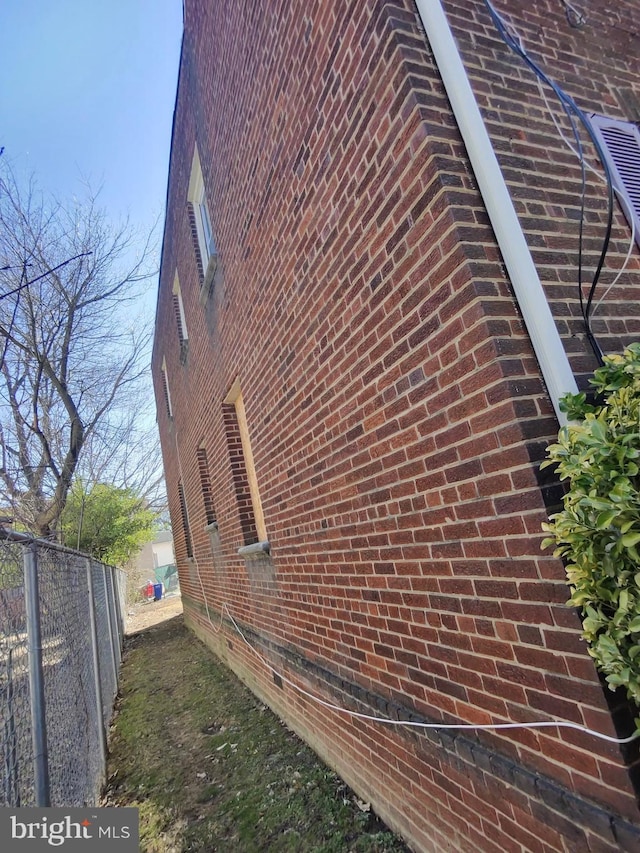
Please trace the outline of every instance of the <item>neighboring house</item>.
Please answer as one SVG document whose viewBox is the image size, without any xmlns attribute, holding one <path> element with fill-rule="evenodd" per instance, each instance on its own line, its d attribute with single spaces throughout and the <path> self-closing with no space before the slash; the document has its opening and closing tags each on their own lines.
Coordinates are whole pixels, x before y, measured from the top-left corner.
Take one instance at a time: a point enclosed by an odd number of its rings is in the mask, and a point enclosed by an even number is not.
<svg viewBox="0 0 640 853">
<path fill-rule="evenodd" d="M 154 541 L 150 543 L 151 547 L 153 564 L 154 568 L 170 565 L 175 563 L 175 558 L 173 544 L 173 534 L 169 531 L 159 532 Z"/>
<path fill-rule="evenodd" d="M 631 231 L 617 201 L 607 227 L 607 188 L 588 170 L 583 181 L 580 164 L 560 136 L 572 133 L 565 111 L 549 89 L 547 106 L 532 71 L 505 42 L 514 34 L 542 67 L 602 127 L 631 195 L 629 219 L 640 208 L 638 154 L 640 5 L 634 1 L 494 0 L 510 23 L 503 39 L 483 0 L 446 0 L 443 7 L 467 71 L 461 75 L 435 0 L 419 3 L 438 61 L 413 0 L 188 1 L 175 115 L 153 360 L 159 423 L 186 623 L 418 851 L 604 851 L 640 849 L 638 746 L 607 742 L 582 729 L 622 738 L 633 730 L 632 708 L 603 688 L 580 635 L 580 617 L 568 606 L 563 564 L 541 548 L 541 526 L 562 490 L 540 462 L 557 431 L 558 394 L 585 383 L 598 363 L 593 351 L 618 352 L 640 333 L 640 258 L 636 246 L 613 288 L 607 291 L 630 246 Z M 529 260 L 496 178 L 461 92 L 470 80 L 536 267 Z M 607 231 L 612 239 L 592 303 L 588 292 Z M 482 725 L 555 721 L 578 726 L 486 730 Z M 370 717 L 472 727 L 435 729 L 384 724 Z M 578 266 L 582 267 L 584 308 L 602 300 L 586 325 L 578 296 Z M 593 145 L 580 129 L 585 158 L 601 173 Z"/>
<path fill-rule="evenodd" d="M 175 559 L 173 541 L 173 535 L 171 531 L 160 531 L 154 540 L 145 544 L 136 558 L 133 570 L 129 583 L 137 590 L 143 586 L 150 580 L 154 582 L 156 578 L 156 570 L 169 566 L 175 565 Z"/>
</svg>

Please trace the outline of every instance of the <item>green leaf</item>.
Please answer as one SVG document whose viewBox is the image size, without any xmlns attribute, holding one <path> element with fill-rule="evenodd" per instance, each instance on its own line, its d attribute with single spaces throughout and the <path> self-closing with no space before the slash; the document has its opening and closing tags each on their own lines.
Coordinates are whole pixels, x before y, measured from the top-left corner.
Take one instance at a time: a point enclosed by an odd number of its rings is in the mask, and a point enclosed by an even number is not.
<svg viewBox="0 0 640 853">
<path fill-rule="evenodd" d="M 640 532 L 635 531 L 624 534 L 621 539 L 621 541 L 624 546 L 628 548 L 631 548 L 637 544 L 640 540 Z"/>
<path fill-rule="evenodd" d="M 611 524 L 613 520 L 618 514 L 618 509 L 612 510 L 607 510 L 600 512 L 596 520 L 596 528 L 601 530 L 608 528 Z"/>
<path fill-rule="evenodd" d="M 606 441 L 606 429 L 600 420 L 594 419 L 589 422 L 592 434 L 596 437 L 599 441 L 604 442 Z"/>
<path fill-rule="evenodd" d="M 605 623 L 604 619 L 588 617 L 583 620 L 583 626 L 585 633 L 590 634 L 596 635 L 604 625 Z"/>
<path fill-rule="evenodd" d="M 618 611 L 625 614 L 628 612 L 629 600 L 629 594 L 628 590 L 624 589 L 620 592 L 618 607 Z"/>
</svg>

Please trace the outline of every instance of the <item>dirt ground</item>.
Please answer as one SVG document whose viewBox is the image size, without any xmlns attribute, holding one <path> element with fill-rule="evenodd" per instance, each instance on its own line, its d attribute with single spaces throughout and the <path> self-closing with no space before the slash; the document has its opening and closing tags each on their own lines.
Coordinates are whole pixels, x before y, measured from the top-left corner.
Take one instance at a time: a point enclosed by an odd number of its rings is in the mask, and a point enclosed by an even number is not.
<svg viewBox="0 0 640 853">
<path fill-rule="evenodd" d="M 181 595 L 172 595 L 157 601 L 153 601 L 135 604 L 128 609 L 125 630 L 127 635 L 132 635 L 179 615 L 183 613 Z"/>
</svg>

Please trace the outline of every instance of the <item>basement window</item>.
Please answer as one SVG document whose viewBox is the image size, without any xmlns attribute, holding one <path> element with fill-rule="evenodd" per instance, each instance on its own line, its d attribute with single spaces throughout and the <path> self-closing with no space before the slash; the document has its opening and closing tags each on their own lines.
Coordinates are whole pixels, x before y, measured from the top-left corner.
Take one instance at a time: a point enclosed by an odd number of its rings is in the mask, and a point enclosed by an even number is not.
<svg viewBox="0 0 640 853">
<path fill-rule="evenodd" d="M 619 197 L 624 214 L 635 232 L 635 239 L 640 247 L 640 132 L 637 125 L 633 123 L 609 118 L 595 114 L 590 114 L 589 119 L 592 128 L 603 149 L 604 155 L 612 174 L 613 183 Z"/>
<path fill-rule="evenodd" d="M 201 302 L 205 302 L 211 291 L 217 267 L 218 255 L 215 243 L 199 154 L 196 146 L 194 150 L 189 187 L 187 196 L 189 217 L 201 287 L 200 296 Z"/>
</svg>

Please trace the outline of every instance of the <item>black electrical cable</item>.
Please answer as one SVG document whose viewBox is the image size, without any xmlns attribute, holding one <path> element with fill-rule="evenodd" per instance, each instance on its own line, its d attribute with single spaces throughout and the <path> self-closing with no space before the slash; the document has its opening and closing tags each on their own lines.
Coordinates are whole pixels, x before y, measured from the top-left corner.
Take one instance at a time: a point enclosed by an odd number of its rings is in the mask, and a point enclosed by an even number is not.
<svg viewBox="0 0 640 853">
<path fill-rule="evenodd" d="M 529 56 L 518 41 L 511 36 L 501 18 L 492 5 L 489 0 L 485 0 L 485 4 L 499 33 L 507 45 L 522 58 L 531 70 L 555 92 L 570 122 L 580 159 L 583 184 L 581 210 L 578 267 L 578 284 L 580 305 L 587 338 L 598 360 L 602 364 L 602 351 L 597 342 L 591 328 L 590 317 L 592 301 L 605 261 L 610 239 L 613 217 L 613 189 L 611 173 L 599 141 L 595 135 L 584 114 L 569 95 L 562 90 Z M 604 167 L 608 190 L 608 212 L 606 232 L 597 266 L 592 281 L 586 305 L 584 301 L 582 273 L 584 206 L 584 158 L 583 149 L 576 126 L 574 116 L 580 120 L 594 144 Z"/>
<path fill-rule="evenodd" d="M 93 254 L 92 250 L 87 252 L 81 253 L 66 260 L 53 268 L 46 271 L 32 280 L 22 283 L 16 288 L 0 295 L 0 299 L 3 299 L 13 295 L 19 292 L 23 289 L 33 284 L 75 260 Z"/>
<path fill-rule="evenodd" d="M 489 0 L 483 1 L 498 32 L 503 40 L 511 50 L 517 53 L 538 78 L 553 90 L 570 122 L 581 166 L 582 182 L 582 194 L 579 241 L 578 278 L 579 300 L 587 338 L 600 364 L 603 364 L 603 354 L 591 328 L 591 310 L 595 291 L 601 275 L 609 248 L 613 223 L 614 195 L 612 174 L 601 144 L 583 111 L 577 105 L 572 97 L 550 78 L 528 54 L 521 45 L 508 31 L 502 19 Z M 583 233 L 585 213 L 585 188 L 586 184 L 583 148 L 575 121 L 576 117 L 585 129 L 595 148 L 604 170 L 607 187 L 607 223 L 600 253 L 585 304 L 583 292 Z"/>
<path fill-rule="evenodd" d="M 5 336 L 3 351 L 0 357 L 0 370 L 3 368 L 8 348 L 10 338 L 12 334 L 18 310 L 22 287 L 17 289 L 17 298 L 13 310 L 7 334 Z M 26 277 L 26 268 L 27 264 L 24 264 L 22 269 L 21 278 L 21 283 Z"/>
<path fill-rule="evenodd" d="M 25 264 L 19 264 L 21 265 L 16 265 L 12 266 L 8 265 L 5 266 L 0 268 L 0 272 L 8 271 L 18 269 L 22 270 L 24 268 Z M 26 266 L 30 266 L 32 264 L 26 264 Z"/>
</svg>

